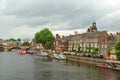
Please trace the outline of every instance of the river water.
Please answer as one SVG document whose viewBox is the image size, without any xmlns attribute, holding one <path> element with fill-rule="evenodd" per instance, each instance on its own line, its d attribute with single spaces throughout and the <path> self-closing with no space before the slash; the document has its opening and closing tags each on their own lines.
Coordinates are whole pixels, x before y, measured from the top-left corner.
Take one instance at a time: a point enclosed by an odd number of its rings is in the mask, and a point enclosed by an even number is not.
<svg viewBox="0 0 120 80">
<path fill-rule="evenodd" d="M 74 63 L 70 63 L 65 61 L 54 60 L 46 58 L 43 58 L 39 56 L 26 54 L 27 55 L 20 55 L 16 53 L 18 52 L 0 52 L 0 80 L 120 80 L 120 72 L 118 71 L 114 71 L 106 69 L 99 68 L 89 64 L 84 64 L 82 63 L 78 64 Z"/>
</svg>

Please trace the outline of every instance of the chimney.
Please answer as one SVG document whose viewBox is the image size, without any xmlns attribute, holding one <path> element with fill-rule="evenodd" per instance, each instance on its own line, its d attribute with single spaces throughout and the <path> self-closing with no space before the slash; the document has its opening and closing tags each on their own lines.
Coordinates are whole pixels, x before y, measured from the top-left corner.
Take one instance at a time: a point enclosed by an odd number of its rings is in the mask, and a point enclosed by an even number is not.
<svg viewBox="0 0 120 80">
<path fill-rule="evenodd" d="M 90 29 L 88 28 L 87 32 L 90 32 Z"/>
<path fill-rule="evenodd" d="M 64 35 L 62 35 L 62 38 L 64 38 Z"/>
<path fill-rule="evenodd" d="M 90 32 L 93 32 L 93 29 L 91 25 L 90 28 Z"/>
<path fill-rule="evenodd" d="M 110 36 L 113 36 L 112 32 L 111 34 L 110 32 Z"/>
<path fill-rule="evenodd" d="M 118 33 L 120 32 L 116 32 L 116 35 L 120 34 Z"/>
<path fill-rule="evenodd" d="M 60 38 L 59 34 L 56 34 L 56 39 L 59 39 Z"/>
<path fill-rule="evenodd" d="M 74 35 L 78 35 L 78 31 L 74 31 Z"/>
</svg>

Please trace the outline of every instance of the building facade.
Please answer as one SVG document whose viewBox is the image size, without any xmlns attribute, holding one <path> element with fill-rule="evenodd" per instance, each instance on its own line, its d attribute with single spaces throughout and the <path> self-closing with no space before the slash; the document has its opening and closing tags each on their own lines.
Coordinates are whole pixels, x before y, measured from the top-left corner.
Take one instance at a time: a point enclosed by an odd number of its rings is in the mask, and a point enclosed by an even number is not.
<svg viewBox="0 0 120 80">
<path fill-rule="evenodd" d="M 113 36 L 112 34 L 108 34 L 107 31 L 98 31 L 97 26 L 96 28 L 96 24 L 94 21 L 91 26 L 88 29 L 86 33 L 78 34 L 67 36 L 62 36 L 64 37 L 59 36 L 59 35 L 58 33 L 54 39 L 53 45 L 55 50 L 66 51 L 74 51 L 72 50 L 76 51 L 80 50 L 80 51 L 88 53 L 88 52 L 91 53 L 92 53 L 95 48 L 99 49 L 98 50 L 98 53 L 102 55 L 107 55 L 109 50 L 113 50 L 112 49 L 115 43 L 118 38 L 118 36 L 120 33 L 117 33 L 117 37 L 116 35 Z M 91 47 L 91 50 L 88 49 L 88 47 Z"/>
</svg>

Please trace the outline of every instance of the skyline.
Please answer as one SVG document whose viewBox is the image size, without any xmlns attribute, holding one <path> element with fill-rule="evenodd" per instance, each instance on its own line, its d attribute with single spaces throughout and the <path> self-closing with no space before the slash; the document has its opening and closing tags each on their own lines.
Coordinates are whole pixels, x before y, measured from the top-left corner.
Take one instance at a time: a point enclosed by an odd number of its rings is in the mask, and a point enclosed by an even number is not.
<svg viewBox="0 0 120 80">
<path fill-rule="evenodd" d="M 109 32 L 119 32 L 120 28 L 120 22 L 119 24 L 120 18 L 120 2 L 119 0 L 113 1 L 115 0 L 93 0 L 91 1 L 87 0 L 81 1 L 83 0 L 60 0 L 62 1 L 52 0 L 51 2 L 48 0 L 5 0 L 0 0 L 0 27 L 1 25 L 0 34 L 0 38 L 6 39 L 9 38 L 32 38 L 36 32 L 37 32 L 44 28 L 48 28 L 52 31 L 54 35 L 58 33 L 61 35 L 66 35 L 73 34 L 74 31 L 78 31 L 80 33 L 86 32 L 88 27 L 93 23 L 91 22 L 96 22 L 97 24 L 98 30 L 105 30 Z"/>
</svg>

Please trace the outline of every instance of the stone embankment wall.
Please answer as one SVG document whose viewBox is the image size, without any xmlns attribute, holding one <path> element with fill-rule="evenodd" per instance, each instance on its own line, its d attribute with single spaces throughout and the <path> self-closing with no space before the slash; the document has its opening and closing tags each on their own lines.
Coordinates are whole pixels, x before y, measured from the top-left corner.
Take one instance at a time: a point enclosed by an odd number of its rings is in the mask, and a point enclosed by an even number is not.
<svg viewBox="0 0 120 80">
<path fill-rule="evenodd" d="M 110 63 L 114 64 L 117 68 L 120 68 L 120 61 L 107 60 L 103 59 L 97 59 L 93 58 L 81 57 L 71 56 L 67 56 L 67 60 L 69 61 L 81 63 L 91 63 L 89 64 L 97 65 L 103 63 Z"/>
</svg>

